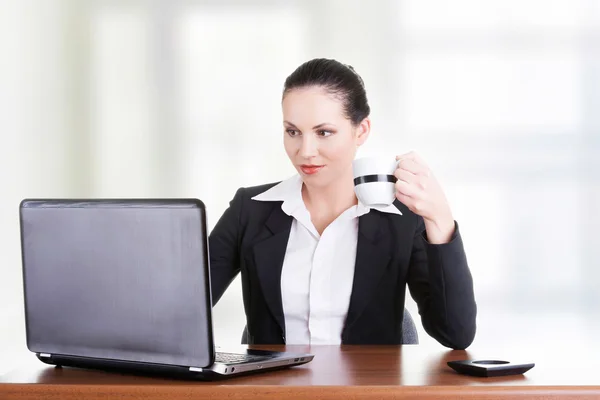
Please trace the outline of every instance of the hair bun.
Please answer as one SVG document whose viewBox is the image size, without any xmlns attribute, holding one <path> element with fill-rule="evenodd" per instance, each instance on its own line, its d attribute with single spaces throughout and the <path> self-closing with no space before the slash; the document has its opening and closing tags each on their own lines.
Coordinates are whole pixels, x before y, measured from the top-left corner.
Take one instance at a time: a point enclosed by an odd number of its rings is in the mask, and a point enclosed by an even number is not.
<svg viewBox="0 0 600 400">
<path fill-rule="evenodd" d="M 283 96 L 292 89 L 310 86 L 316 86 L 325 88 L 331 94 L 336 94 L 342 100 L 345 115 L 355 125 L 359 124 L 364 118 L 368 117 L 370 113 L 370 109 L 366 95 L 364 81 L 351 65 L 342 63 L 336 60 L 323 58 L 317 58 L 308 61 L 299 66 L 293 73 L 286 78 L 284 85 Z"/>
</svg>

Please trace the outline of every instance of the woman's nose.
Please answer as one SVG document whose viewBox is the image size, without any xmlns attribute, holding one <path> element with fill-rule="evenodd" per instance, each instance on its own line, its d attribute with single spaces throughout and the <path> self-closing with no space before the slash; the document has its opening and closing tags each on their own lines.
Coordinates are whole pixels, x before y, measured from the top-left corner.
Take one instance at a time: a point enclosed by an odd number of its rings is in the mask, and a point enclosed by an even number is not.
<svg viewBox="0 0 600 400">
<path fill-rule="evenodd" d="M 316 138 L 312 135 L 302 135 L 302 142 L 300 150 L 300 156 L 306 158 L 315 157 L 318 153 L 318 144 Z"/>
</svg>

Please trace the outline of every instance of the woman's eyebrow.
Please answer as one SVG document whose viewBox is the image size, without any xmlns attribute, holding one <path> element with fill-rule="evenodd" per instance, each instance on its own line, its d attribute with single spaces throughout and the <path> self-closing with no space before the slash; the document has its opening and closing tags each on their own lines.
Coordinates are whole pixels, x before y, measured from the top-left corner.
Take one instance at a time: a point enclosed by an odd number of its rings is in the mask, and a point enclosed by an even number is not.
<svg viewBox="0 0 600 400">
<path fill-rule="evenodd" d="M 313 131 L 314 130 L 318 129 L 324 126 L 331 126 L 335 127 L 335 125 L 327 122 L 323 122 L 325 123 L 321 123 L 313 127 Z M 298 129 L 293 123 L 284 120 L 283 122 L 288 125 L 294 128 Z"/>
<path fill-rule="evenodd" d="M 335 127 L 335 125 L 327 122 L 326 122 L 319 124 L 313 127 L 314 130 L 318 129 L 324 126 L 331 126 Z"/>
</svg>

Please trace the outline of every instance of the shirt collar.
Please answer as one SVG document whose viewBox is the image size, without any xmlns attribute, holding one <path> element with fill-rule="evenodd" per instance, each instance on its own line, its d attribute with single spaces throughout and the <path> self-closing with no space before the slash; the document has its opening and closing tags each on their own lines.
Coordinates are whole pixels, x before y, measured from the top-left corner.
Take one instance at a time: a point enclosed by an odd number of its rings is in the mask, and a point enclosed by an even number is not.
<svg viewBox="0 0 600 400">
<path fill-rule="evenodd" d="M 300 210 L 306 209 L 302 198 L 302 178 L 297 174 L 281 182 L 269 189 L 253 197 L 252 200 L 259 201 L 282 201 L 281 209 L 288 215 L 293 216 L 294 213 Z M 366 214 L 372 209 L 385 213 L 403 215 L 393 204 L 386 206 L 374 206 L 370 207 L 363 204 L 359 201 L 356 210 L 356 217 Z"/>
</svg>

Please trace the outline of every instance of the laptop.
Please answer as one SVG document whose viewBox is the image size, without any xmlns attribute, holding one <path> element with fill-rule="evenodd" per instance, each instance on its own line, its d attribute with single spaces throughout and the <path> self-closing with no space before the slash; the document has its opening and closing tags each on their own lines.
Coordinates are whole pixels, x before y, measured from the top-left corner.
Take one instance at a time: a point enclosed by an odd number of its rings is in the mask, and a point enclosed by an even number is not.
<svg viewBox="0 0 600 400">
<path fill-rule="evenodd" d="M 313 355 L 251 349 L 241 345 L 233 351 L 216 351 L 213 335 L 208 241 L 205 205 L 198 199 L 100 199 L 90 200 L 58 199 L 24 199 L 19 206 L 27 346 L 43 363 L 74 367 L 130 370 L 205 379 L 215 379 L 305 364 L 313 359 Z"/>
</svg>

